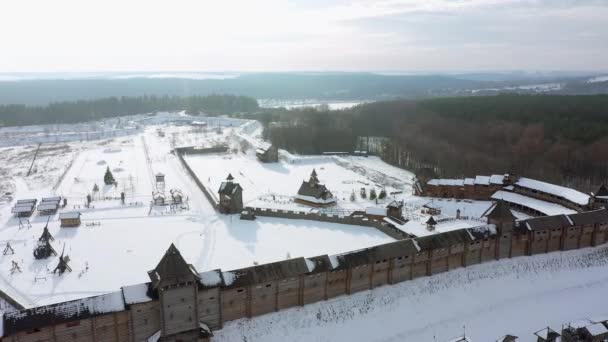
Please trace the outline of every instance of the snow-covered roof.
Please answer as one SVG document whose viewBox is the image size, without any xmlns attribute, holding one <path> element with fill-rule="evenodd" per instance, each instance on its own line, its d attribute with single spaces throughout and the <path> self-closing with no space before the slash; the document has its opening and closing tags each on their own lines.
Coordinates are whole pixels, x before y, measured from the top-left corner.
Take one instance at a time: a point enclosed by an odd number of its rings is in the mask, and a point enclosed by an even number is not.
<svg viewBox="0 0 608 342">
<path fill-rule="evenodd" d="M 139 284 L 131 285 L 127 286 L 123 286 L 122 289 L 124 300 L 127 305 L 148 302 L 153 300 L 148 294 L 149 283 L 141 283 Z"/>
<path fill-rule="evenodd" d="M 33 205 L 31 206 L 21 206 L 13 207 L 11 210 L 12 213 L 18 213 L 29 212 L 33 210 Z"/>
<path fill-rule="evenodd" d="M 495 184 L 502 185 L 504 180 L 505 175 L 493 175 L 491 176 L 490 177 L 490 184 Z"/>
<path fill-rule="evenodd" d="M 8 312 L 4 314 L 4 334 L 11 334 L 18 331 L 29 330 L 52 324 L 59 324 L 63 322 L 67 322 L 125 310 L 125 306 L 122 291 L 115 291 L 108 294 L 55 304 L 16 311 Z"/>
<path fill-rule="evenodd" d="M 548 215 L 571 214 L 577 213 L 576 211 L 565 207 L 558 204 L 548 202 L 536 199 L 530 197 L 515 193 L 499 190 L 492 195 L 491 198 L 496 200 L 501 199 L 507 202 L 515 204 L 524 206 L 542 213 Z"/>
<path fill-rule="evenodd" d="M 54 197 L 42 198 L 41 202 L 59 202 L 61 201 L 61 197 L 58 196 Z"/>
<path fill-rule="evenodd" d="M 220 270 L 214 270 L 210 271 L 199 273 L 200 281 L 204 286 L 211 287 L 218 286 L 222 284 L 222 278 Z"/>
<path fill-rule="evenodd" d="M 386 208 L 380 207 L 370 207 L 366 208 L 366 214 L 369 215 L 385 216 L 387 212 Z"/>
<path fill-rule="evenodd" d="M 75 212 L 64 212 L 59 214 L 59 219 L 75 219 L 80 217 L 81 213 L 77 211 L 73 211 Z"/>
<path fill-rule="evenodd" d="M 476 176 L 474 183 L 477 185 L 489 185 L 490 183 L 490 177 L 488 176 Z"/>
<path fill-rule="evenodd" d="M 597 336 L 608 333 L 608 329 L 606 327 L 603 323 L 596 323 L 585 327 L 586 330 L 593 336 Z"/>
<path fill-rule="evenodd" d="M 462 179 L 432 179 L 427 182 L 428 185 L 433 185 L 438 186 L 436 185 L 447 186 L 463 186 L 464 184 L 464 180 Z"/>
<path fill-rule="evenodd" d="M 57 203 L 53 203 L 43 202 L 36 208 L 40 211 L 50 210 L 54 210 L 58 209 L 59 204 Z"/>
<path fill-rule="evenodd" d="M 573 189 L 557 185 L 536 180 L 522 177 L 515 184 L 518 186 L 539 191 L 556 196 L 561 197 L 567 200 L 575 203 L 581 205 L 588 205 L 590 196 L 588 195 Z"/>
<path fill-rule="evenodd" d="M 475 179 L 473 178 L 465 178 L 464 181 L 464 185 L 474 185 L 475 183 Z"/>
</svg>

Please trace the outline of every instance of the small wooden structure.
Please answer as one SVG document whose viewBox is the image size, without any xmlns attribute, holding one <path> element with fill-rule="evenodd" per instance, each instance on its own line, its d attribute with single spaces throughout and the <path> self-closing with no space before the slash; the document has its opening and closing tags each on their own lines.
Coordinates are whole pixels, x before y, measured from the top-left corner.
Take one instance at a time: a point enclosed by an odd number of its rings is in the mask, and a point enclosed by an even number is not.
<svg viewBox="0 0 608 342">
<path fill-rule="evenodd" d="M 256 216 L 253 210 L 249 208 L 245 208 L 245 209 L 241 211 L 240 218 L 242 220 L 255 220 L 256 218 Z"/>
<path fill-rule="evenodd" d="M 7 242 L 5 248 L 3 252 L 3 255 L 11 254 L 11 255 L 15 253 L 14 250 L 10 244 L 10 242 Z"/>
<path fill-rule="evenodd" d="M 534 333 L 537 337 L 537 342 L 557 342 L 561 335 L 555 331 L 548 327 Z"/>
<path fill-rule="evenodd" d="M 508 335 L 503 336 L 496 340 L 496 342 L 516 342 L 518 338 L 517 336 L 506 334 Z"/>
<path fill-rule="evenodd" d="M 170 192 L 173 204 L 179 204 L 183 203 L 183 195 L 180 189 L 171 189 Z"/>
<path fill-rule="evenodd" d="M 165 176 L 164 174 L 159 172 L 155 176 L 156 183 L 156 187 L 157 191 L 159 191 L 163 192 L 165 188 Z"/>
<path fill-rule="evenodd" d="M 422 209 L 422 213 L 425 214 L 435 216 L 440 215 L 442 211 L 441 208 L 442 207 L 436 206 L 432 203 L 434 202 L 430 202 L 428 203 L 423 205 Z"/>
<path fill-rule="evenodd" d="M 52 255 L 57 255 L 56 251 L 55 251 L 50 242 L 54 240 L 54 238 L 51 234 L 48 229 L 48 220 L 47 222 L 47 226 L 44 227 L 43 232 L 38 240 L 38 244 L 33 253 L 36 259 L 42 259 L 47 258 Z"/>
<path fill-rule="evenodd" d="M 234 178 L 230 173 L 225 182 L 222 182 L 218 191 L 219 197 L 219 208 L 220 213 L 229 214 L 234 214 L 239 213 L 243 210 L 242 193 L 242 188 L 239 183 L 234 182 Z"/>
<path fill-rule="evenodd" d="M 37 199 L 26 199 L 22 200 L 18 200 L 14 206 L 11 211 L 14 214 L 18 217 L 30 217 L 33 213 L 37 203 Z"/>
<path fill-rule="evenodd" d="M 268 145 L 264 146 L 260 148 L 256 149 L 256 155 L 258 159 L 262 162 L 267 163 L 278 162 L 278 149 L 276 146 L 268 144 Z"/>
<path fill-rule="evenodd" d="M 166 199 L 166 197 L 164 193 L 159 191 L 154 191 L 152 192 L 153 204 L 156 205 L 165 205 Z"/>
<path fill-rule="evenodd" d="M 320 184 L 315 168 L 313 169 L 309 181 L 303 181 L 297 194 L 294 198 L 295 202 L 317 207 L 323 207 L 336 204 L 337 200 L 324 184 Z"/>
<path fill-rule="evenodd" d="M 428 220 L 426 221 L 427 229 L 430 231 L 434 231 L 437 224 L 436 220 L 432 217 L 434 216 L 430 216 Z"/>
<path fill-rule="evenodd" d="M 403 220 L 402 211 L 403 205 L 403 201 L 399 201 L 393 200 L 393 201 L 389 203 L 386 207 L 387 211 L 387 216 Z"/>
<path fill-rule="evenodd" d="M 61 200 L 61 197 L 52 197 L 48 198 L 42 198 L 41 202 L 40 203 L 37 207 L 38 212 L 42 215 L 52 215 L 56 213 L 59 208 Z"/>
<path fill-rule="evenodd" d="M 80 215 L 82 214 L 78 211 L 74 211 L 72 212 L 68 212 L 60 213 L 59 218 L 61 223 L 61 227 L 76 227 L 80 226 L 81 222 Z"/>
<path fill-rule="evenodd" d="M 34 249 L 33 254 L 36 259 L 44 259 L 49 257 L 52 255 L 56 256 L 57 254 L 50 242 L 50 240 L 41 240 L 40 242 L 39 240 L 37 247 Z"/>
<path fill-rule="evenodd" d="M 53 273 L 59 272 L 60 275 L 67 271 L 71 272 L 72 270 L 70 266 L 68 264 L 70 260 L 69 256 L 64 256 L 65 246 L 64 247 L 62 253 L 59 259 L 58 265 L 56 267 L 53 271 Z"/>
</svg>

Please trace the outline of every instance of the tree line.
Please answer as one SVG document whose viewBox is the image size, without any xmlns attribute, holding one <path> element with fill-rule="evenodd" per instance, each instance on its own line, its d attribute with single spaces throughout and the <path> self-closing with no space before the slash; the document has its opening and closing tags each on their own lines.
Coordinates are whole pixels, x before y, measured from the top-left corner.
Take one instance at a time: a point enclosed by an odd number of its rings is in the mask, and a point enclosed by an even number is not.
<svg viewBox="0 0 608 342">
<path fill-rule="evenodd" d="M 231 114 L 246 112 L 256 112 L 259 108 L 257 100 L 249 97 L 230 95 L 209 95 L 205 96 L 190 96 L 186 97 L 168 96 L 111 97 L 93 100 L 83 100 L 71 102 L 60 102 L 42 106 L 10 105 L 0 105 L 0 126 L 15 126 L 41 124 L 73 123 L 97 120 L 105 118 L 162 111 L 179 111 L 184 110 L 189 113 L 194 114 L 204 113 L 211 114 Z"/>
<path fill-rule="evenodd" d="M 576 187 L 584 191 L 596 191 L 598 185 L 608 181 L 608 95 L 575 96 L 502 94 L 494 96 L 385 101 L 361 105 L 347 110 L 335 111 L 308 109 L 287 110 L 283 109 L 266 110 L 256 116 L 266 127 L 265 134 L 277 146 L 296 153 L 313 154 L 331 151 L 350 151 L 365 148 L 358 143 L 358 137 L 381 136 L 388 138 L 378 153 L 387 162 L 418 172 L 424 172 L 436 177 L 461 177 L 483 174 L 509 172 Z"/>
</svg>

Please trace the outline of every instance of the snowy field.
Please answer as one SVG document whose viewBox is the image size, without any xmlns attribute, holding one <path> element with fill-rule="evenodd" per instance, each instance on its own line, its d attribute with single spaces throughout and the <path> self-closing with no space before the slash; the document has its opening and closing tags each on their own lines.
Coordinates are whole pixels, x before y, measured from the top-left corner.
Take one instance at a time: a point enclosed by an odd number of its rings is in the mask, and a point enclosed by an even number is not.
<svg viewBox="0 0 608 342">
<path fill-rule="evenodd" d="M 393 240 L 373 228 L 299 220 L 260 217 L 255 221 L 240 221 L 237 216 L 218 215 L 190 178 L 172 151 L 174 147 L 227 145 L 230 153 L 188 157 L 188 162 L 214 194 L 229 172 L 243 185 L 245 204 L 263 207 L 304 210 L 312 208 L 293 203 L 291 198 L 315 167 L 321 181 L 339 198 L 338 205 L 330 210 L 347 211 L 385 205 L 393 199 L 404 201 L 404 215 L 409 221 L 399 228 L 418 236 L 431 234 L 424 223 L 430 216 L 422 213 L 423 205 L 441 209 L 435 232 L 482 225 L 480 218 L 493 203 L 488 201 L 421 198 L 412 195 L 413 173 L 388 165 L 374 157 L 330 156 L 295 156 L 281 150 L 280 163 L 264 164 L 257 161 L 253 152 L 260 141 L 261 127 L 258 123 L 226 118 L 187 117 L 182 114 L 163 113 L 158 115 L 141 115 L 128 120 L 52 127 L 26 127 L 0 132 L 22 140 L 0 150 L 0 248 L 10 242 L 16 254 L 0 255 L 0 289 L 27 307 L 42 305 L 114 291 L 123 286 L 148 281 L 147 271 L 154 268 L 172 241 L 199 272 L 219 268 L 228 270 L 297 257 L 340 253 L 385 243 Z M 217 341 L 247 340 L 252 341 L 331 341 L 335 340 L 396 341 L 433 341 L 433 334 L 440 341 L 459 335 L 464 324 L 475 341 L 491 341 L 506 333 L 514 333 L 523 339 L 549 323 L 559 329 L 560 323 L 606 313 L 594 307 L 591 299 L 603 295 L 608 287 L 608 279 L 601 276 L 606 272 L 607 250 L 602 248 L 502 261 L 456 271 L 275 314 L 230 323 L 215 335 Z M 54 195 L 65 196 L 69 204 L 59 212 L 78 210 L 82 212 L 82 225 L 77 228 L 59 228 L 58 213 L 50 217 L 35 214 L 29 220 L 31 227 L 19 228 L 19 221 L 9 212 L 16 199 L 45 197 Z M 72 271 L 61 276 L 51 273 L 59 261 L 57 256 L 35 261 L 33 251 L 48 219 L 54 250 L 70 255 Z M 88 125 L 93 131 L 106 132 L 136 125 L 136 131 L 109 139 L 94 140 L 78 139 L 56 144 L 52 134 L 46 137 L 44 132 L 70 133 Z M 165 175 L 165 190 L 178 189 L 184 193 L 185 204 L 174 211 L 165 206 L 151 206 L 152 191 L 157 188 L 154 175 L 160 172 Z M 360 188 L 380 190 L 384 188 L 389 195 L 383 202 L 360 198 Z M 37 145 L 22 145 L 27 136 L 45 139 L 28 176 Z M 109 167 L 118 183 L 116 187 L 103 185 L 103 173 Z M 83 208 L 87 193 L 95 196 L 90 208 Z M 123 190 L 127 196 L 124 205 L 117 198 Z M 13 260 L 22 270 L 10 273 Z M 457 209 L 465 219 L 455 220 Z M 100 188 L 98 194 L 91 193 L 95 184 Z M 513 212 L 519 220 L 529 216 Z M 349 200 L 354 190 L 356 200 Z M 0 310 L 11 309 L 0 304 Z"/>
<path fill-rule="evenodd" d="M 206 187 L 215 193 L 230 172 L 243 189 L 243 201 L 245 205 L 251 206 L 303 210 L 311 210 L 312 207 L 292 202 L 303 180 L 308 180 L 313 169 L 317 172 L 319 180 L 339 199 L 335 209 L 352 210 L 378 206 L 391 200 L 390 196 L 384 200 L 369 200 L 369 192 L 373 187 L 378 195 L 383 187 L 388 193 L 396 191 L 411 194 L 412 174 L 383 163 L 376 157 L 335 157 L 331 156 L 293 157 L 286 161 L 282 159 L 277 163 L 260 163 L 253 153 L 243 154 L 233 154 L 188 155 L 184 158 Z M 360 195 L 361 188 L 365 188 L 368 194 L 368 198 L 364 199 Z M 350 195 L 355 192 L 356 201 L 350 201 Z"/>
<path fill-rule="evenodd" d="M 399 341 L 442 342 L 461 335 L 466 327 L 466 335 L 474 342 L 494 341 L 508 333 L 519 337 L 518 341 L 535 342 L 534 332 L 549 326 L 557 330 L 569 322 L 606 315 L 608 311 L 603 303 L 608 284 L 608 247 L 597 248 L 510 259 L 465 268 L 390 286 L 386 286 L 344 297 L 253 318 L 228 322 L 222 330 L 214 332 L 216 342 L 231 341 L 267 342 L 294 341 L 362 341 L 395 342 Z"/>
<path fill-rule="evenodd" d="M 0 288 L 27 307 L 47 304 L 114 291 L 125 285 L 149 281 L 146 271 L 155 267 L 170 243 L 174 242 L 187 260 L 201 272 L 218 268 L 228 270 L 300 256 L 310 257 L 322 254 L 335 254 L 389 242 L 394 240 L 373 228 L 299 220 L 261 218 L 255 221 L 240 221 L 237 216 L 218 215 L 196 187 L 171 150 L 173 146 L 212 146 L 221 142 L 238 151 L 243 131 L 255 136 L 259 127 L 240 128 L 238 121 L 227 119 L 208 119 L 208 127 L 158 124 L 149 125 L 138 134 L 107 140 L 42 145 L 58 155 L 41 153 L 35 164 L 36 172 L 29 176 L 24 175 L 31 163 L 35 146 L 11 147 L 0 157 L 12 161 L 12 166 L 3 168 L 10 194 L 0 206 L 0 245 L 2 249 L 9 241 L 16 254 L 0 255 Z M 13 201 L 22 198 L 39 198 L 54 194 L 68 198 L 68 206 L 59 212 L 78 210 L 82 212 L 82 225 L 77 228 L 59 228 L 58 214 L 49 217 L 36 214 L 28 219 L 32 227 L 20 229 L 18 220 L 10 214 Z M 64 250 L 70 256 L 72 272 L 60 276 L 52 273 L 58 261 L 56 256 L 40 260 L 34 260 L 33 251 L 48 219 L 50 232 L 56 238 L 51 244 L 59 254 Z M 186 203 L 183 207 L 172 211 L 165 206 L 150 206 L 152 190 L 156 188 L 154 174 L 165 173 L 165 190 L 178 189 L 183 191 Z M 115 187 L 103 185 L 103 174 L 108 166 L 119 184 Z M 94 199 L 89 209 L 84 207 L 86 194 L 92 194 Z M 11 274 L 12 261 L 17 262 L 21 270 Z M 124 206 L 118 198 L 122 191 L 127 195 Z M 92 193 L 95 183 L 99 188 L 99 194 Z"/>
</svg>

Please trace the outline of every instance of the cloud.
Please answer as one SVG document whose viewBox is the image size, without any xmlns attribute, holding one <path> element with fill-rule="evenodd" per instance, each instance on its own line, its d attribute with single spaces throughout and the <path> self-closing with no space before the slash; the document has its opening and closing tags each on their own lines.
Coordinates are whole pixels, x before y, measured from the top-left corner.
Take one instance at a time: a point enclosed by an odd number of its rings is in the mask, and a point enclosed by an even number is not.
<svg viewBox="0 0 608 342">
<path fill-rule="evenodd" d="M 3 52 L 0 56 L 0 71 L 183 70 L 466 70 L 514 68 L 519 69 L 567 69 L 608 68 L 608 30 L 604 20 L 608 15 L 608 2 L 592 0 L 331 0 L 267 0 L 259 1 L 237 0 L 212 1 L 206 0 L 146 1 L 93 0 L 89 1 L 66 0 L 46 1 L 21 0 L 0 4 L 0 10 L 4 15 L 0 24 Z"/>
</svg>

